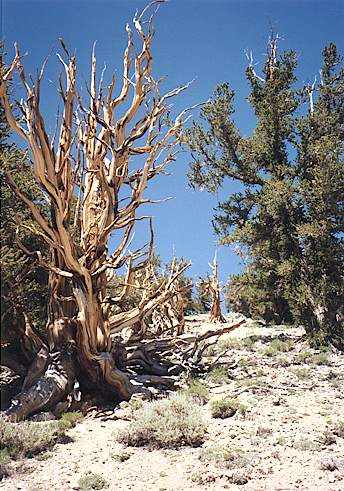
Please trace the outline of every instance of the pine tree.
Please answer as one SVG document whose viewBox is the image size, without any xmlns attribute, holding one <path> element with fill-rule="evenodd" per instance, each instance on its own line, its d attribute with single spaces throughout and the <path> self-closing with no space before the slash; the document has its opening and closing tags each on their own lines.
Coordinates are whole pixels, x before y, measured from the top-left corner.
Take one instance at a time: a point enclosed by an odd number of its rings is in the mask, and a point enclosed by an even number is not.
<svg viewBox="0 0 344 491">
<path fill-rule="evenodd" d="M 268 53 L 262 77 L 257 75 L 251 64 L 245 73 L 250 86 L 249 100 L 258 122 L 251 137 L 243 137 L 233 121 L 234 91 L 225 83 L 217 87 L 212 98 L 201 110 L 201 122 L 195 122 L 181 137 L 181 142 L 190 147 L 193 159 L 189 176 L 191 186 L 214 192 L 225 185 L 225 179 L 234 180 L 238 185 L 238 192 L 231 194 L 225 202 L 219 203 L 214 216 L 213 225 L 221 243 L 226 244 L 237 243 L 247 260 L 244 272 L 230 279 L 227 296 L 230 305 L 248 315 L 261 317 L 268 321 L 281 322 L 302 322 L 314 340 L 321 331 L 321 340 L 339 338 L 337 322 L 341 287 L 340 270 L 342 246 L 339 238 L 340 186 L 333 181 L 343 172 L 341 159 L 343 122 L 343 99 L 342 95 L 343 73 L 337 68 L 341 61 L 333 44 L 325 49 L 322 82 L 319 87 L 319 96 L 315 102 L 316 87 L 295 88 L 295 70 L 297 65 L 295 52 L 286 52 L 277 58 L 277 38 L 272 35 L 269 41 Z M 308 98 L 311 94 L 309 108 L 303 116 Z"/>
<path fill-rule="evenodd" d="M 46 320 L 47 288 L 47 274 L 39 265 L 35 251 L 39 250 L 44 253 L 47 249 L 43 241 L 30 231 L 32 220 L 27 208 L 13 193 L 4 180 L 4 172 L 11 172 L 15 178 L 21 191 L 31 199 L 37 201 L 43 201 L 43 196 L 34 180 L 30 164 L 25 153 L 14 144 L 9 142 L 10 130 L 6 120 L 3 108 L 0 107 L 0 149 L 1 217 L 0 239 L 1 255 L 1 302 L 2 320 L 1 325 L 4 337 L 13 337 L 18 340 L 17 324 L 22 324 L 24 314 L 40 331 L 44 331 Z"/>
<path fill-rule="evenodd" d="M 341 58 L 335 45 L 332 43 L 323 50 L 323 62 L 317 100 L 313 103 L 312 87 L 305 90 L 311 101 L 310 110 L 306 116 L 299 119 L 298 124 L 299 139 L 297 165 L 298 191 L 302 199 L 303 211 L 303 221 L 298 230 L 298 234 L 301 253 L 301 297 L 297 298 L 298 309 L 302 322 L 306 319 L 309 331 L 315 341 L 319 343 L 330 339 L 337 345 L 343 345 L 343 302 L 344 294 L 343 271 L 343 233 L 344 216 L 343 212 L 344 194 L 343 140 L 344 132 L 344 69 Z"/>
</svg>

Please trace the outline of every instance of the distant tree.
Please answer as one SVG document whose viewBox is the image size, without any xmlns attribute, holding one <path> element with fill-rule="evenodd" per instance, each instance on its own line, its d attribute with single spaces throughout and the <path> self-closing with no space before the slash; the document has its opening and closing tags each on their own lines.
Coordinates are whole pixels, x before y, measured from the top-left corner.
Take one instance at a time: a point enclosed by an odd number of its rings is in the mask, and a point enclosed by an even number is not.
<svg viewBox="0 0 344 491">
<path fill-rule="evenodd" d="M 204 277 L 200 277 L 196 283 L 194 289 L 194 313 L 206 313 L 210 312 L 211 300 L 211 295 L 209 290 L 205 286 L 208 279 Z"/>
<path fill-rule="evenodd" d="M 249 100 L 258 121 L 251 137 L 242 136 L 233 119 L 234 92 L 226 82 L 217 87 L 211 100 L 202 107 L 200 114 L 201 122 L 196 122 L 181 135 L 181 142 L 189 147 L 193 159 L 189 176 L 191 187 L 204 188 L 213 193 L 224 186 L 226 177 L 236 182 L 240 189 L 217 207 L 213 222 L 214 228 L 222 244 L 238 244 L 248 258 L 244 272 L 229 280 L 227 297 L 230 305 L 248 315 L 263 317 L 266 321 L 283 322 L 302 322 L 314 342 L 333 342 L 343 346 L 343 332 L 338 321 L 340 314 L 340 299 L 343 292 L 342 261 L 343 245 L 340 231 L 342 226 L 343 174 L 342 154 L 343 150 L 343 70 L 336 47 L 332 44 L 323 51 L 324 60 L 321 83 L 295 90 L 296 54 L 291 51 L 277 57 L 277 38 L 272 35 L 269 41 L 268 52 L 262 76 L 257 75 L 252 60 L 245 73 L 251 89 Z"/>
</svg>

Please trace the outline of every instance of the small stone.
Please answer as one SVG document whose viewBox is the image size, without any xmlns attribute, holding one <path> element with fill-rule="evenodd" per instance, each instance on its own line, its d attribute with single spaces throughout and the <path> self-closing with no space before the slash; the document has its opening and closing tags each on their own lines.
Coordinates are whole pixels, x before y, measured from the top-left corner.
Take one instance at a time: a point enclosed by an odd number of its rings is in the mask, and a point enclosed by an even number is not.
<svg viewBox="0 0 344 491">
<path fill-rule="evenodd" d="M 114 412 L 114 414 L 115 418 L 128 421 L 131 419 L 130 411 L 127 409 L 116 409 Z"/>
<path fill-rule="evenodd" d="M 336 460 L 332 457 L 331 457 L 323 459 L 320 463 L 320 469 L 325 470 L 331 471 L 332 472 L 338 469 L 338 464 Z"/>
</svg>

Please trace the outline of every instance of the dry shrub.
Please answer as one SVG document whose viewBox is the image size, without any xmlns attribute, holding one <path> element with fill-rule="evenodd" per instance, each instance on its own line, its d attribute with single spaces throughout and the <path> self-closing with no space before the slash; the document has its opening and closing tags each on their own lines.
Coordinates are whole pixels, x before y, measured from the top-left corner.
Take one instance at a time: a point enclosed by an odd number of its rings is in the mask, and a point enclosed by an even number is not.
<svg viewBox="0 0 344 491">
<path fill-rule="evenodd" d="M 192 399 L 181 394 L 177 394 L 169 398 L 151 402 L 144 405 L 142 409 L 136 411 L 133 415 L 133 419 L 126 428 L 117 432 L 115 436 L 118 441 L 127 445 L 136 446 L 148 445 L 157 448 L 175 448 L 183 445 L 198 446 L 203 442 L 207 427 L 206 423 L 202 418 L 200 414 L 200 406 Z"/>
<path fill-rule="evenodd" d="M 50 448 L 55 444 L 59 437 L 63 437 L 64 430 L 60 429 L 57 421 L 40 423 L 27 422 L 13 423 L 0 419 L 0 442 L 1 448 L 6 449 L 11 458 L 16 458 L 34 455 Z"/>
</svg>

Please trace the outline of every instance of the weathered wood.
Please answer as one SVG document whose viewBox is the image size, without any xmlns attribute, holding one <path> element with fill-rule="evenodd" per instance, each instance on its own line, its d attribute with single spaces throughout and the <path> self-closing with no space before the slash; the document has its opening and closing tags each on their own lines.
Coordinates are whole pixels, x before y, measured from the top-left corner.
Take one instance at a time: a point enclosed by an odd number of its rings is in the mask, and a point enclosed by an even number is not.
<svg viewBox="0 0 344 491">
<path fill-rule="evenodd" d="M 37 379 L 32 386 L 24 390 L 19 394 L 13 398 L 11 405 L 5 412 L 6 417 L 15 421 L 22 420 L 35 413 L 53 407 L 72 390 L 75 376 L 75 370 L 73 356 L 65 352 L 57 352 L 52 355 L 44 375 Z"/>
<path fill-rule="evenodd" d="M 220 295 L 221 291 L 218 278 L 218 271 L 217 256 L 215 252 L 212 268 L 213 272 L 211 280 L 208 276 L 208 281 L 202 281 L 201 284 L 204 288 L 206 292 L 210 292 L 211 297 L 210 322 L 218 323 L 225 323 L 226 320 L 222 313 L 221 308 L 221 300 Z"/>
<path fill-rule="evenodd" d="M 72 355 L 67 354 L 75 349 L 80 379 L 87 385 L 114 393 L 116 397 L 127 399 L 137 390 L 123 371 L 119 370 L 112 352 L 111 333 L 127 330 L 128 338 L 141 339 L 145 334 L 145 320 L 157 307 L 170 300 L 176 294 L 172 285 L 182 271 L 176 270 L 166 284 L 157 285 L 156 291 L 143 295 L 137 308 L 111 315 L 111 302 L 106 293 L 107 284 L 112 274 L 121 267 L 127 265 L 126 283 L 117 299 L 119 303 L 130 293 L 132 281 L 136 273 L 146 266 L 153 253 L 153 229 L 150 221 L 151 241 L 136 252 L 128 252 L 136 222 L 150 217 L 138 216 L 138 210 L 143 204 L 154 201 L 142 197 L 149 180 L 162 173 L 167 165 L 174 160 L 174 138 L 183 125 L 186 111 L 182 111 L 170 125 L 163 124 L 170 107 L 170 99 L 187 88 L 188 84 L 162 95 L 152 74 L 152 60 L 153 18 L 161 1 L 151 3 L 135 16 L 133 32 L 127 25 L 127 44 L 123 57 L 123 76 L 120 81 L 119 96 L 115 96 L 115 76 L 106 90 L 101 77 L 97 77 L 97 59 L 93 49 L 91 64 L 91 82 L 88 91 L 90 102 L 81 99 L 76 89 L 77 64 L 75 56 L 70 55 L 62 42 L 63 55 L 57 54 L 63 68 L 64 76 L 59 81 L 62 104 L 62 110 L 54 136 L 48 135 L 40 108 L 41 82 L 44 75 L 45 62 L 36 81 L 27 77 L 20 52 L 16 45 L 14 58 L 10 66 L 4 66 L 1 59 L 0 96 L 9 125 L 27 145 L 31 153 L 35 178 L 50 204 L 51 218 L 47 218 L 37 202 L 31 201 L 23 194 L 9 172 L 5 176 L 6 183 L 30 211 L 36 225 L 25 225 L 44 239 L 51 248 L 51 257 L 45 259 L 39 251 L 27 251 L 36 255 L 40 264 L 49 270 L 49 286 L 50 296 L 48 312 L 49 354 L 45 360 L 41 352 L 31 366 L 24 385 L 24 391 L 14 402 L 9 412 L 19 418 L 62 402 L 73 384 Z M 25 96 L 21 101 L 23 119 L 17 122 L 8 95 L 8 85 L 15 75 L 19 76 Z M 108 242 L 112 232 L 116 232 L 116 247 L 111 255 L 108 250 Z M 48 360 L 60 352 L 60 370 Z M 37 343 L 37 351 L 43 348 L 27 327 L 28 338 Z M 141 158 L 138 166 L 132 162 L 138 154 Z"/>
</svg>

